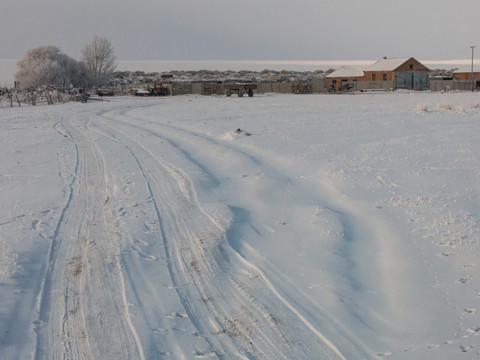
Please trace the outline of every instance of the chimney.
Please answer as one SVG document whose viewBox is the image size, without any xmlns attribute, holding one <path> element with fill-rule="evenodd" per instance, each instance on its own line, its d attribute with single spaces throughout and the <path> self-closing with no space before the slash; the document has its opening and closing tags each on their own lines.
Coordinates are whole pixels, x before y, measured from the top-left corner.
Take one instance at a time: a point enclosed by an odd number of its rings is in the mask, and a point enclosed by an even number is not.
<svg viewBox="0 0 480 360">
<path fill-rule="evenodd" d="M 387 56 L 385 56 L 381 59 L 386 60 L 388 59 Z"/>
</svg>

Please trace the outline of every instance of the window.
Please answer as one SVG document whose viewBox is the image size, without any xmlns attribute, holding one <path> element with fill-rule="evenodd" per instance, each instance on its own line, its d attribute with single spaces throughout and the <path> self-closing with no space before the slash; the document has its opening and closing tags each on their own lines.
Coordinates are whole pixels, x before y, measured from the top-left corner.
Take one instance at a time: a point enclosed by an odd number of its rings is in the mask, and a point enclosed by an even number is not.
<svg viewBox="0 0 480 360">
<path fill-rule="evenodd" d="M 410 64 L 409 68 L 410 68 L 412 71 L 414 67 L 413 64 Z"/>
<path fill-rule="evenodd" d="M 376 74 L 372 74 L 372 81 L 376 81 Z"/>
<path fill-rule="evenodd" d="M 383 75 L 383 81 L 387 81 L 387 75 L 385 72 Z"/>
<path fill-rule="evenodd" d="M 335 80 L 334 78 L 332 81 L 333 84 L 336 84 L 337 82 L 336 78 Z"/>
</svg>

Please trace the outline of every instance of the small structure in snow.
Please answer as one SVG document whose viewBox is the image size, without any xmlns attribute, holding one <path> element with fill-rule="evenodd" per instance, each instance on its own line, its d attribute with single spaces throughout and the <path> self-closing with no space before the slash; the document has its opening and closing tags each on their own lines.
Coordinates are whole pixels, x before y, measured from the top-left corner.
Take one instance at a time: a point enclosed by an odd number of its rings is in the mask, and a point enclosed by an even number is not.
<svg viewBox="0 0 480 360">
<path fill-rule="evenodd" d="M 358 90 L 381 90 L 398 89 L 421 90 L 426 90 L 428 77 L 429 69 L 412 57 L 410 58 L 391 58 L 384 57 L 368 67 L 352 66 L 344 66 L 326 76 L 326 81 L 328 89 L 333 91 L 353 89 Z"/>
</svg>

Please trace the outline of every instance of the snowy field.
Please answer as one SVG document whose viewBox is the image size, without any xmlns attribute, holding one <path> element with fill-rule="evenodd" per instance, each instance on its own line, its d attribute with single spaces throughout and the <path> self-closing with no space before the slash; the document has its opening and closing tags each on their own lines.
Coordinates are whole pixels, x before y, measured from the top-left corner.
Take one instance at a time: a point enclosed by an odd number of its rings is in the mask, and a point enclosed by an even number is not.
<svg viewBox="0 0 480 360">
<path fill-rule="evenodd" d="M 112 98 L 107 102 L 0 109 L 0 359 L 478 359 L 480 355 L 480 99 L 479 93 L 395 93 L 369 95 L 257 95 L 252 98 L 222 97 Z"/>
</svg>

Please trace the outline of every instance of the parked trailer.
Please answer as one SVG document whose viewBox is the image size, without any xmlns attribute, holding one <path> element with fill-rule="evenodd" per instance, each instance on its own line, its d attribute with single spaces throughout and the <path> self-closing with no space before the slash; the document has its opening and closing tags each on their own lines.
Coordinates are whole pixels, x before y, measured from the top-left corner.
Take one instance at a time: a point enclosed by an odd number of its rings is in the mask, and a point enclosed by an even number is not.
<svg viewBox="0 0 480 360">
<path fill-rule="evenodd" d="M 254 95 L 254 90 L 258 89 L 257 88 L 257 84 L 249 83 L 240 83 L 230 84 L 226 83 L 228 84 L 224 84 L 225 93 L 227 97 L 229 97 L 234 93 L 236 93 L 239 97 L 243 97 L 243 96 L 246 92 L 250 98 Z"/>
</svg>

